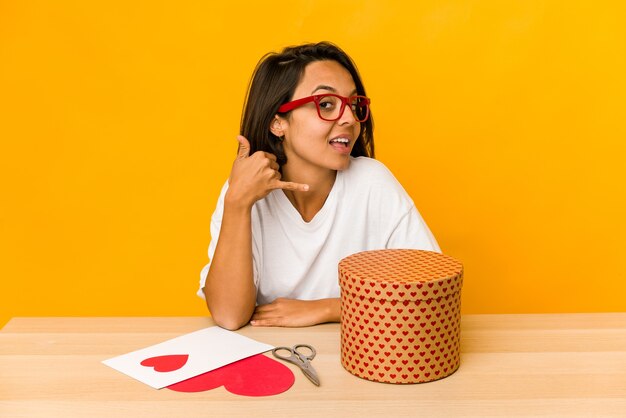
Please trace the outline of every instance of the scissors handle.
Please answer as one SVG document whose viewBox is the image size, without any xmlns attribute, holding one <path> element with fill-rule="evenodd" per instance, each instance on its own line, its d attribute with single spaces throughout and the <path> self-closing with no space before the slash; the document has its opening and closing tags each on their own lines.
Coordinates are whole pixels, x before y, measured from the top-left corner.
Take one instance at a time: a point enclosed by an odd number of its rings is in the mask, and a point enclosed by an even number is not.
<svg viewBox="0 0 626 418">
<path fill-rule="evenodd" d="M 316 350 L 311 346 L 307 344 L 297 344 L 292 347 L 288 347 L 284 346 L 277 347 L 272 350 L 272 354 L 276 357 L 287 361 L 291 361 L 295 363 L 299 361 L 303 362 L 312 360 L 316 354 Z M 306 353 L 300 350 L 301 348 L 305 348 L 311 352 Z M 288 355 L 283 353 L 287 351 Z"/>
<path fill-rule="evenodd" d="M 273 349 L 272 350 L 272 354 L 276 357 L 283 360 L 286 360 L 291 361 L 294 356 L 294 352 L 292 348 L 284 346 L 280 346 Z M 288 351 L 288 355 L 282 353 L 286 351 L 287 353 Z"/>
<path fill-rule="evenodd" d="M 299 357 L 303 359 L 309 360 L 309 361 L 314 359 L 316 355 L 316 351 L 315 348 L 307 344 L 297 344 L 292 347 L 292 350 L 299 355 Z M 301 351 L 300 348 L 305 348 L 310 351 L 310 353 L 306 353 Z"/>
<path fill-rule="evenodd" d="M 282 346 L 272 349 L 272 353 L 276 358 L 293 363 L 299 367 L 308 379 L 316 385 L 319 386 L 320 382 L 316 372 L 309 362 L 316 356 L 316 350 L 311 346 L 307 344 L 296 344 L 295 346 L 289 347 Z M 311 353 L 306 353 L 300 350 L 305 347 Z M 282 354 L 283 351 L 288 352 L 289 355 Z"/>
</svg>

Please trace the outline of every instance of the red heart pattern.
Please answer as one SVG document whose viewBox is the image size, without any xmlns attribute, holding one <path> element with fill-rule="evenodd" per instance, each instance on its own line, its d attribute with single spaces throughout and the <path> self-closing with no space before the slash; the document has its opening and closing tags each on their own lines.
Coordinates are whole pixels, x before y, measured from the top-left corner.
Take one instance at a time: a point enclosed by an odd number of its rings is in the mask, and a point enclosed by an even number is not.
<svg viewBox="0 0 626 418">
<path fill-rule="evenodd" d="M 186 363 L 188 359 L 188 354 L 178 354 L 176 355 L 166 355 L 153 357 L 143 360 L 140 364 L 146 367 L 153 367 L 156 372 L 169 372 L 177 370 L 183 367 Z"/>
<path fill-rule="evenodd" d="M 460 312 L 463 265 L 451 257 L 435 252 L 399 249 L 367 251 L 348 256 L 339 262 L 339 277 L 341 289 L 341 360 L 344 368 L 356 376 L 373 381 L 391 383 L 421 383 L 440 379 L 453 373 L 460 366 Z"/>
<path fill-rule="evenodd" d="M 166 387 L 172 391 L 185 392 L 202 392 L 224 386 L 226 390 L 234 394 L 246 396 L 270 396 L 284 392 L 290 388 L 296 380 L 292 371 L 283 364 L 264 355 L 258 354 L 186 380 Z"/>
</svg>

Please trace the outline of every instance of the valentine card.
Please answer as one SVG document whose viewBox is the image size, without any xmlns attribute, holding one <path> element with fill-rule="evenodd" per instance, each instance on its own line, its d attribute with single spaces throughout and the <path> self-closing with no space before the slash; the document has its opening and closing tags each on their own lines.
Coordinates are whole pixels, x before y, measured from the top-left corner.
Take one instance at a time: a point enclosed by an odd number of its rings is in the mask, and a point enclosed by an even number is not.
<svg viewBox="0 0 626 418">
<path fill-rule="evenodd" d="M 117 370 L 154 388 L 159 389 L 216 369 L 239 360 L 270 350 L 273 346 L 259 342 L 219 327 L 214 326 L 174 338 L 164 342 L 103 361 L 104 364 Z"/>
</svg>

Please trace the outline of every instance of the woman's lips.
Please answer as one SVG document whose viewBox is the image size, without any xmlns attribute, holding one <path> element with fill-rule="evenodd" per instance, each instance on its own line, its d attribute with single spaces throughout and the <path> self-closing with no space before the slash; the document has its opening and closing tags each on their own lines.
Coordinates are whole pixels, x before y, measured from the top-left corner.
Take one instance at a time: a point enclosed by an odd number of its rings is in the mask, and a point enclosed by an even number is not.
<svg viewBox="0 0 626 418">
<path fill-rule="evenodd" d="M 337 152 L 341 154 L 350 154 L 351 150 L 351 146 L 350 145 L 351 141 L 349 139 L 341 137 L 338 137 L 333 139 L 329 141 L 329 145 Z"/>
<path fill-rule="evenodd" d="M 350 154 L 351 150 L 351 148 L 348 142 L 348 144 L 333 142 L 329 144 L 333 150 L 341 154 Z"/>
</svg>

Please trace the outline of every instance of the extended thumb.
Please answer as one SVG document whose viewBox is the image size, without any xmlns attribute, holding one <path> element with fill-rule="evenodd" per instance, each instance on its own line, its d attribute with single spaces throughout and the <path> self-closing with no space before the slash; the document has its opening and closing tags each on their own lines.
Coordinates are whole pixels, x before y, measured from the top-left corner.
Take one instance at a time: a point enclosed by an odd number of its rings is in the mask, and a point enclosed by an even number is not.
<svg viewBox="0 0 626 418">
<path fill-rule="evenodd" d="M 245 158 L 249 156 L 250 149 L 250 145 L 248 140 L 243 136 L 238 134 L 237 139 L 239 143 L 238 154 L 238 158 Z"/>
</svg>

